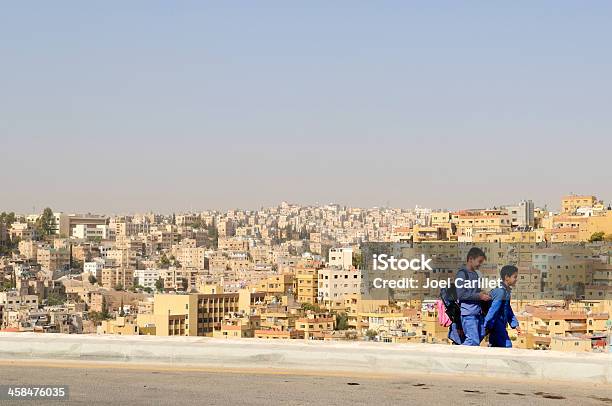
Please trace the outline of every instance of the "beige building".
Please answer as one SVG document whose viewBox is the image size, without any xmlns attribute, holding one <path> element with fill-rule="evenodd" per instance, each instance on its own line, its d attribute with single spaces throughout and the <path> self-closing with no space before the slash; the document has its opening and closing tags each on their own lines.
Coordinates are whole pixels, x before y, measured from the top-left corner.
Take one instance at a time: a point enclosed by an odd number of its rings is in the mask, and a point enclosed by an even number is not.
<svg viewBox="0 0 612 406">
<path fill-rule="evenodd" d="M 316 303 L 318 296 L 318 275 L 316 269 L 300 269 L 296 276 L 296 295 L 298 303 L 308 303 L 312 304 Z"/>
<path fill-rule="evenodd" d="M 32 226 L 28 223 L 16 223 L 11 224 L 10 232 L 9 234 L 11 239 L 16 240 L 14 239 L 25 240 L 30 240 L 36 236 L 36 232 Z M 4 227 L 4 224 L 2 224 L 1 227 Z"/>
<path fill-rule="evenodd" d="M 588 352 L 592 351 L 591 339 L 587 337 L 571 337 L 552 336 L 551 339 L 550 348 L 551 350 L 569 352 Z"/>
<path fill-rule="evenodd" d="M 283 274 L 279 275 L 274 275 L 262 280 L 258 282 L 257 287 L 257 291 L 266 293 L 268 295 L 278 295 L 282 296 L 292 292 L 294 283 L 294 276 L 290 274 Z"/>
<path fill-rule="evenodd" d="M 43 270 L 50 272 L 53 272 L 57 270 L 62 269 L 70 264 L 70 256 L 68 251 L 64 249 L 44 248 L 38 248 L 36 255 L 36 260 Z"/>
<path fill-rule="evenodd" d="M 38 242 L 30 240 L 20 240 L 18 246 L 18 248 L 21 256 L 27 259 L 32 260 L 37 260 Z"/>
<path fill-rule="evenodd" d="M 134 281 L 134 269 L 122 267 L 117 268 L 103 268 L 101 274 L 102 275 L 101 282 L 101 286 L 106 288 L 113 289 L 119 286 L 125 289 L 132 288 Z"/>
<path fill-rule="evenodd" d="M 478 214 L 464 213 L 453 214 L 453 221 L 457 227 L 457 233 L 458 241 L 463 242 L 486 242 L 491 235 L 507 233 L 511 231 L 511 217 L 503 210 L 481 210 Z"/>
<path fill-rule="evenodd" d="M 134 317 L 131 318 L 119 316 L 115 319 L 111 320 L 103 320 L 99 326 L 97 326 L 97 334 L 103 334 L 126 335 L 139 335 L 139 328 Z"/>
<path fill-rule="evenodd" d="M 195 247 L 195 240 L 189 240 L 194 245 L 182 245 L 173 247 L 172 253 L 181 266 L 185 268 L 191 268 L 204 269 L 205 263 L 206 253 L 206 249 L 202 247 Z"/>
<path fill-rule="evenodd" d="M 304 339 L 323 339 L 325 335 L 333 331 L 335 322 L 335 317 L 327 315 L 308 314 L 306 317 L 298 318 L 295 323 L 295 328 L 304 332 Z"/>
<path fill-rule="evenodd" d="M 247 290 L 243 290 L 238 293 L 194 294 L 159 294 L 154 297 L 154 315 L 156 335 L 167 336 L 177 335 L 192 336 L 213 336 L 214 331 L 220 330 L 226 315 L 233 313 L 244 313 L 249 314 L 251 308 L 258 301 L 263 301 L 264 295 L 260 293 L 252 293 Z"/>
<path fill-rule="evenodd" d="M 268 329 L 264 329 L 260 330 L 255 330 L 255 338 L 264 339 L 275 339 L 279 340 L 286 339 L 304 339 L 304 332 L 300 330 L 294 329 L 290 330 Z"/>
<path fill-rule="evenodd" d="M 133 268 L 134 270 L 137 266 L 137 259 L 136 252 L 132 250 L 128 249 L 109 249 L 106 254 L 106 259 L 112 261 L 113 265 L 117 267 Z"/>
<path fill-rule="evenodd" d="M 218 249 L 222 251 L 248 251 L 249 248 L 247 239 L 239 237 L 219 237 L 218 244 Z"/>
<path fill-rule="evenodd" d="M 596 197 L 592 195 L 569 195 L 563 197 L 561 203 L 561 211 L 564 213 L 568 213 L 570 214 L 575 213 L 578 208 L 585 207 L 591 207 L 595 206 L 598 202 Z"/>
<path fill-rule="evenodd" d="M 579 233 L 579 241 L 588 241 L 594 233 L 602 232 L 606 235 L 612 235 L 612 210 L 602 211 L 600 215 L 588 217 L 586 221 L 581 225 Z"/>
</svg>

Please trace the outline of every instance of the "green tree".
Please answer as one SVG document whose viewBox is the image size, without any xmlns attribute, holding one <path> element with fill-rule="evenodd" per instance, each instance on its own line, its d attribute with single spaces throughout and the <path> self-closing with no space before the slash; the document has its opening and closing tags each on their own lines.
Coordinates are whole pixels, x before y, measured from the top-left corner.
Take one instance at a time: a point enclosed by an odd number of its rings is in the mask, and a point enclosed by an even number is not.
<svg viewBox="0 0 612 406">
<path fill-rule="evenodd" d="M 301 308 L 305 311 L 321 312 L 320 306 L 316 304 L 306 303 L 302 303 Z"/>
<path fill-rule="evenodd" d="M 19 241 L 18 239 L 7 239 L 3 241 L 0 239 L 0 257 L 5 256 L 11 256 L 14 252 L 18 252 L 17 248 Z M 9 213 L 3 212 L 0 215 L 0 229 L 4 227 L 7 231 L 11 226 L 16 220 L 16 216 L 13 212 Z"/>
<path fill-rule="evenodd" d="M 88 314 L 88 318 L 96 324 L 103 320 L 104 320 L 101 313 L 99 312 L 93 311 L 89 311 Z"/>
<path fill-rule="evenodd" d="M 612 233 L 610 234 L 606 234 L 604 238 L 605 241 L 608 242 L 612 242 Z"/>
<path fill-rule="evenodd" d="M 43 210 L 43 212 L 36 222 L 36 227 L 39 234 L 43 236 L 48 236 L 54 233 L 56 224 L 55 223 L 55 217 L 51 208 L 48 207 Z"/>
<path fill-rule="evenodd" d="M 155 282 L 155 286 L 158 291 L 162 292 L 164 289 L 164 282 L 162 278 L 160 276 Z"/>
<path fill-rule="evenodd" d="M 596 242 L 603 241 L 604 239 L 605 233 L 601 231 L 599 232 L 597 232 L 593 233 L 589 239 L 589 242 Z"/>
<path fill-rule="evenodd" d="M 11 226 L 16 220 L 16 216 L 14 212 L 6 213 L 7 212 L 3 212 L 1 213 L 0 214 L 0 224 L 4 224 L 8 230 Z"/>
<path fill-rule="evenodd" d="M 0 285 L 0 291 L 7 291 L 13 288 L 12 283 L 12 281 L 3 281 Z"/>
<path fill-rule="evenodd" d="M 164 269 L 168 269 L 171 263 L 166 254 L 163 254 L 158 262 L 160 268 Z"/>
<path fill-rule="evenodd" d="M 48 305 L 51 306 L 64 305 L 67 299 L 66 296 L 55 292 L 51 292 L 48 296 L 47 301 Z"/>
<path fill-rule="evenodd" d="M 90 274 L 88 278 L 89 283 L 92 284 L 92 285 L 97 283 L 97 281 L 96 277 L 92 274 Z"/>
<path fill-rule="evenodd" d="M 370 340 L 373 340 L 377 335 L 376 331 L 371 329 L 368 329 L 365 333 L 366 337 Z"/>
<path fill-rule="evenodd" d="M 102 308 L 101 317 L 104 319 L 108 319 L 111 317 L 109 312 L 107 303 L 106 298 L 107 297 L 103 296 L 102 301 Z"/>
<path fill-rule="evenodd" d="M 120 283 L 116 285 L 115 286 L 115 290 L 118 291 L 122 291 L 124 290 L 124 286 Z"/>
<path fill-rule="evenodd" d="M 335 330 L 346 330 L 349 328 L 348 321 L 348 317 L 346 313 L 341 313 L 336 315 L 336 325 Z"/>
<path fill-rule="evenodd" d="M 123 299 L 122 297 L 121 302 L 120 312 L 119 315 L 120 317 L 124 317 L 125 316 L 124 305 Z"/>
</svg>

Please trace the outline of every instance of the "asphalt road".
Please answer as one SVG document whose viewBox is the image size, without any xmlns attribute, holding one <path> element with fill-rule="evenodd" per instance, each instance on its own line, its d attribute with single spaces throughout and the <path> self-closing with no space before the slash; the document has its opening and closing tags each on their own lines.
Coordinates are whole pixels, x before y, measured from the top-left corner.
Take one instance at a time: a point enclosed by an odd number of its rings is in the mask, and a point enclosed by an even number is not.
<svg viewBox="0 0 612 406">
<path fill-rule="evenodd" d="M 147 366 L 116 367 L 105 365 L 74 364 L 59 366 L 41 363 L 24 365 L 18 361 L 0 363 L 0 385 L 68 385 L 70 393 L 69 401 L 0 401 L 1 405 L 88 405 L 92 404 L 115 405 L 185 405 L 198 404 L 221 405 L 388 405 L 408 404 L 413 405 L 479 405 L 483 404 L 506 405 L 612 405 L 612 386 L 596 385 L 574 385 L 563 383 L 531 382 L 469 379 L 462 377 L 428 376 L 400 377 L 326 376 L 252 372 L 186 370 Z"/>
</svg>

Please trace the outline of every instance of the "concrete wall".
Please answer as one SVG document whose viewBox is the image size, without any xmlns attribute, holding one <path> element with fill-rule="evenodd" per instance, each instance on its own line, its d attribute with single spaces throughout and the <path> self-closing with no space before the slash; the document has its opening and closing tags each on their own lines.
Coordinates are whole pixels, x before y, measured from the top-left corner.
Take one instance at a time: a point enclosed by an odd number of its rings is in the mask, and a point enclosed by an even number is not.
<svg viewBox="0 0 612 406">
<path fill-rule="evenodd" d="M 345 342 L 245 340 L 220 340 L 196 337 L 108 336 L 23 333 L 0 333 L 0 359 L 80 360 L 131 363 L 149 363 L 208 368 L 253 369 L 285 371 L 385 375 L 434 374 L 469 375 L 516 379 L 522 378 L 612 384 L 612 354 L 592 353 L 571 353 L 510 349 L 476 348 L 426 344 L 397 344 L 354 342 Z"/>
</svg>

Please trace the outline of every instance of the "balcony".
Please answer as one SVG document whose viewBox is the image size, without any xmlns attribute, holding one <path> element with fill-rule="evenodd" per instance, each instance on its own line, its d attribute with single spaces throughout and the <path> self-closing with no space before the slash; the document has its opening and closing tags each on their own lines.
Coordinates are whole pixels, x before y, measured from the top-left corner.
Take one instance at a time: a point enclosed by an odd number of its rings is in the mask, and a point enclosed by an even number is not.
<svg viewBox="0 0 612 406">
<path fill-rule="evenodd" d="M 587 327 L 587 324 L 585 323 L 569 323 L 567 330 L 568 331 L 586 331 Z"/>
</svg>

